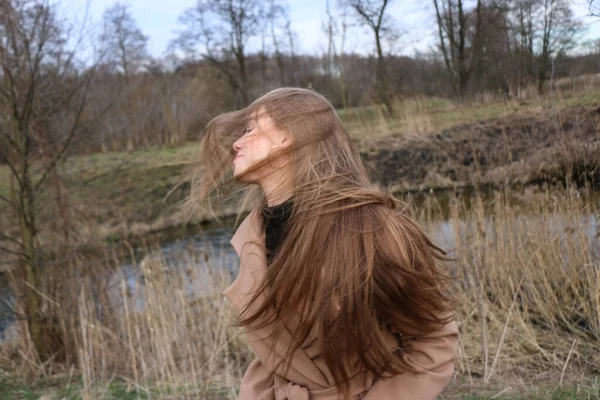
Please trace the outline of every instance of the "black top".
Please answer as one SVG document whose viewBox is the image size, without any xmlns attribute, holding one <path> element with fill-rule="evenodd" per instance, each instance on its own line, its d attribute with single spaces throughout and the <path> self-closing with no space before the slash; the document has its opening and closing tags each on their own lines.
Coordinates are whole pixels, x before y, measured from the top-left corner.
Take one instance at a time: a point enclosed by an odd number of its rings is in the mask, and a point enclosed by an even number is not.
<svg viewBox="0 0 600 400">
<path fill-rule="evenodd" d="M 261 208 L 266 236 L 265 241 L 267 257 L 267 264 L 270 264 L 274 257 L 275 253 L 283 239 L 285 225 L 291 213 L 293 204 L 293 200 L 290 198 L 284 202 L 274 206 Z"/>
</svg>

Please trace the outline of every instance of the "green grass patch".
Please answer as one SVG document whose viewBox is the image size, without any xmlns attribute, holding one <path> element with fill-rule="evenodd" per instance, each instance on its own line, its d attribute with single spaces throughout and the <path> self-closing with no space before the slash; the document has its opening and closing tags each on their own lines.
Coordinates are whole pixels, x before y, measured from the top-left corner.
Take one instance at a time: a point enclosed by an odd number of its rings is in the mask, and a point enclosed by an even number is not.
<svg viewBox="0 0 600 400">
<path fill-rule="evenodd" d="M 237 389 L 233 388 L 214 387 L 206 384 L 196 384 L 191 382 L 178 386 L 171 386 L 159 385 L 148 387 L 139 386 L 137 391 L 135 385 L 120 379 L 116 379 L 109 383 L 101 384 L 91 389 L 92 398 L 105 400 L 172 399 L 188 398 L 219 399 L 233 398 L 233 394 L 237 393 Z M 39 399 L 50 400 L 80 400 L 84 398 L 84 390 L 81 378 L 72 377 L 72 382 L 67 382 L 67 378 L 57 378 L 41 379 L 31 384 L 27 384 L 11 376 L 0 377 L 0 400 L 35 400 Z"/>
<path fill-rule="evenodd" d="M 236 391 L 229 388 L 220 388 L 190 384 L 185 387 L 161 387 L 136 390 L 132 384 L 119 380 L 115 380 L 110 383 L 93 389 L 94 398 L 109 400 L 172 399 L 190 396 L 199 398 L 222 399 L 231 398 Z M 13 378 L 3 377 L 0 381 L 0 399 L 7 400 L 36 400 L 41 398 L 51 400 L 79 400 L 83 398 L 83 386 L 79 378 L 70 383 L 47 379 L 40 380 L 34 384 L 28 385 Z M 524 392 L 511 394 L 511 392 L 482 395 L 469 393 L 469 391 L 454 390 L 440 398 L 447 399 L 480 400 L 580 400 L 596 399 L 600 398 L 600 389 L 579 385 L 565 386 L 551 389 L 543 388 L 533 388 Z"/>
<path fill-rule="evenodd" d="M 84 389 L 80 378 L 74 378 L 72 382 L 65 382 L 64 379 L 41 379 L 32 384 L 26 384 L 13 377 L 4 377 L 0 379 L 0 399 L 5 400 L 19 400 L 23 399 L 28 400 L 40 399 L 57 400 L 79 400 L 83 398 Z M 119 381 L 114 381 L 104 386 L 93 389 L 94 394 L 93 398 L 109 400 L 125 400 L 148 399 L 152 396 L 142 390 L 136 391 L 130 384 Z"/>
<path fill-rule="evenodd" d="M 494 399 L 499 400 L 583 400 L 600 399 L 600 388 L 598 379 L 591 381 L 589 385 L 575 384 L 556 387 L 538 387 L 534 386 L 526 389 L 508 390 L 497 390 L 494 394 L 491 390 L 486 390 L 486 394 L 469 393 L 467 389 L 453 388 L 449 387 L 450 391 L 443 398 L 448 399 L 477 400 L 490 400 Z"/>
<path fill-rule="evenodd" d="M 19 383 L 12 379 L 2 378 L 0 380 L 0 398 L 5 400 L 20 399 L 37 399 L 42 396 L 38 391 L 26 385 Z"/>
</svg>

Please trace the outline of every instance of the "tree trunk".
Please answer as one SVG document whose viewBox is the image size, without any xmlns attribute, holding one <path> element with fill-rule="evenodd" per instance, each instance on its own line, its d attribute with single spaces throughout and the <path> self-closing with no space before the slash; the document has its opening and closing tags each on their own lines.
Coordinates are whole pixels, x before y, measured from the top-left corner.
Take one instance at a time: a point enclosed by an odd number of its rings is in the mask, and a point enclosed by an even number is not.
<svg viewBox="0 0 600 400">
<path fill-rule="evenodd" d="M 24 177 L 23 184 L 21 208 L 19 215 L 23 248 L 23 255 L 21 259 L 21 266 L 25 276 L 25 286 L 22 288 L 24 297 L 24 311 L 27 318 L 27 323 L 32 342 L 36 352 L 40 360 L 45 360 L 46 352 L 43 339 L 43 330 L 42 321 L 40 317 L 40 299 L 37 291 L 40 286 L 39 271 L 36 264 L 35 234 L 36 235 L 35 221 L 33 217 L 33 203 L 31 193 L 31 188 L 28 177 Z"/>
<path fill-rule="evenodd" d="M 384 105 L 386 109 L 388 116 L 393 116 L 393 108 L 390 96 L 389 94 L 390 92 L 388 85 L 387 75 L 385 66 L 385 62 L 381 44 L 380 32 L 378 28 L 375 33 L 377 56 L 376 83 L 376 92 L 379 99 Z"/>
</svg>

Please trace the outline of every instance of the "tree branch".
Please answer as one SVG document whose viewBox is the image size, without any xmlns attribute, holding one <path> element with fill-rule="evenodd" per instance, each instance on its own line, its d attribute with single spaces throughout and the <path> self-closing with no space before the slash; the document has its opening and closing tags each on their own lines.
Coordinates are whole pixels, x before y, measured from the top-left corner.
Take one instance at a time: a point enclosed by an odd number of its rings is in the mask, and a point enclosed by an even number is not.
<svg viewBox="0 0 600 400">
<path fill-rule="evenodd" d="M 6 50 L 0 43 L 0 59 L 4 76 L 8 79 L 10 94 L 10 96 L 7 96 L 7 100 L 11 103 L 13 117 L 17 120 L 19 120 L 19 109 L 17 101 L 18 97 L 16 92 L 16 88 L 15 81 L 10 69 L 7 65 L 5 60 L 7 56 L 6 54 Z"/>
<path fill-rule="evenodd" d="M 2 152 L 3 156 L 4 156 L 4 160 L 8 166 L 12 173 L 15 178 L 16 179 L 20 189 L 24 188 L 23 187 L 23 182 L 20 176 L 12 162 L 9 159 L 6 154 L 7 153 Z"/>
<path fill-rule="evenodd" d="M 7 204 L 13 208 L 15 208 L 16 205 L 11 200 L 6 197 L 2 195 L 0 195 L 0 200 L 6 202 Z M 1 238 L 1 233 L 0 236 Z"/>
<path fill-rule="evenodd" d="M 4 234 L 0 233 L 0 241 L 9 241 L 14 243 L 21 247 L 23 246 L 22 243 L 18 240 L 14 238 Z"/>
<path fill-rule="evenodd" d="M 594 6 L 596 7 L 594 10 L 593 2 L 594 4 L 594 0 L 589 0 L 588 11 L 589 11 L 589 15 L 592 16 L 600 17 L 600 6 Z"/>
<path fill-rule="evenodd" d="M 383 17 L 385 9 L 388 3 L 388 1 L 387 0 L 383 0 L 383 3 L 381 7 L 377 22 L 377 29 L 380 29 L 382 22 Z"/>
<path fill-rule="evenodd" d="M 23 252 L 19 251 L 10 250 L 10 249 L 0 246 L 0 252 L 4 252 L 9 254 L 14 255 L 21 257 L 27 257 L 27 254 Z"/>
<path fill-rule="evenodd" d="M 41 186 L 45 181 L 51 172 L 66 153 L 67 150 L 79 127 L 87 99 L 89 93 L 88 89 L 95 74 L 95 69 L 93 69 L 86 81 L 85 88 L 83 92 L 83 97 L 79 105 L 75 114 L 75 120 L 67 138 L 64 143 L 63 147 L 49 164 L 38 181 L 34 186 L 33 191 L 35 194 L 39 190 Z"/>
<path fill-rule="evenodd" d="M 358 14 L 362 16 L 363 18 L 367 23 L 373 30 L 377 29 L 376 25 L 371 16 L 367 14 L 365 9 L 363 8 L 359 2 L 352 2 L 352 6 Z"/>
</svg>

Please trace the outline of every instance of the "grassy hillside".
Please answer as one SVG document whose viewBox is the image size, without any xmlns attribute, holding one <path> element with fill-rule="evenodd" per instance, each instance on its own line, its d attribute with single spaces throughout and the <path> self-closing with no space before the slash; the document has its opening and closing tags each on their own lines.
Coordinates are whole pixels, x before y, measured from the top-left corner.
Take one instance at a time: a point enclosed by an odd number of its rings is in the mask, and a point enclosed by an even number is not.
<svg viewBox="0 0 600 400">
<path fill-rule="evenodd" d="M 458 104 L 447 99 L 431 98 L 407 99 L 397 102 L 395 118 L 387 118 L 379 106 L 340 110 L 339 114 L 357 144 L 373 178 L 382 184 L 398 190 L 422 190 L 484 184 L 557 182 L 567 176 L 576 180 L 593 179 L 598 173 L 599 148 L 600 86 L 591 86 L 588 90 L 551 95 L 547 98 L 505 102 L 482 100 L 468 104 Z M 71 157 L 59 169 L 65 185 L 67 203 L 70 209 L 69 218 L 78 231 L 77 237 L 81 242 L 143 234 L 180 224 L 184 219 L 178 212 L 177 202 L 187 196 L 187 186 L 183 185 L 165 201 L 165 196 L 179 180 L 185 164 L 196 152 L 199 143 L 193 142 L 177 148 L 160 148 L 131 152 L 111 152 Z M 56 189 L 51 189 L 42 200 L 44 206 L 39 218 L 41 224 L 52 224 L 59 214 L 54 199 Z M 9 169 L 3 165 L 0 169 L 0 194 L 9 194 Z M 0 219 L 0 229 L 15 225 L 10 221 Z M 52 242 L 53 238 L 41 236 L 42 242 Z"/>
</svg>

